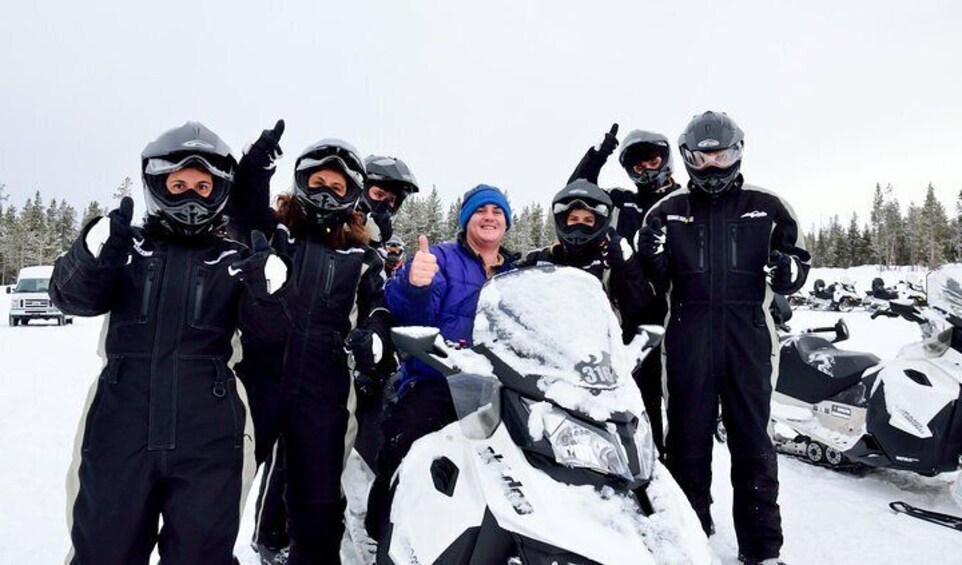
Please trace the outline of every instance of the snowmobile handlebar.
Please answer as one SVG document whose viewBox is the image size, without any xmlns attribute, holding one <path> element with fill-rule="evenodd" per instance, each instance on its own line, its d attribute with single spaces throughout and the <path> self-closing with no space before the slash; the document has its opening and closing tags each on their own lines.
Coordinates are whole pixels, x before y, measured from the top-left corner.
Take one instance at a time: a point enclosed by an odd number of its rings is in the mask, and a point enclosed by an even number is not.
<svg viewBox="0 0 962 565">
<path fill-rule="evenodd" d="M 838 343 L 846 340 L 850 337 L 850 333 L 846 323 L 843 319 L 839 319 L 835 325 L 831 326 L 815 328 L 810 328 L 803 331 L 803 333 L 809 334 L 814 333 L 835 333 L 835 338 L 832 339 L 832 343 Z"/>
</svg>

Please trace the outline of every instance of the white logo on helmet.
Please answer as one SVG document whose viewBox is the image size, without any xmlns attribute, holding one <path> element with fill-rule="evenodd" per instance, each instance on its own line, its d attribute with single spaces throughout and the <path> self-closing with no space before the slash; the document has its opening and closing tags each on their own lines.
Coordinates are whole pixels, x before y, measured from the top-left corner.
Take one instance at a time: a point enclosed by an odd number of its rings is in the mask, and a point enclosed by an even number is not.
<svg viewBox="0 0 962 565">
<path fill-rule="evenodd" d="M 705 148 L 716 147 L 720 145 L 720 141 L 710 138 L 700 141 L 697 145 L 698 148 Z"/>
<path fill-rule="evenodd" d="M 390 166 L 396 163 L 395 159 L 387 157 L 389 158 L 383 158 L 375 160 L 372 164 L 383 166 Z"/>
<path fill-rule="evenodd" d="M 572 194 L 588 194 L 588 191 L 584 189 L 573 189 L 569 192 Z"/>
<path fill-rule="evenodd" d="M 185 147 L 195 148 L 214 149 L 214 146 L 211 144 L 201 140 L 191 140 L 183 143 L 182 146 Z"/>
</svg>

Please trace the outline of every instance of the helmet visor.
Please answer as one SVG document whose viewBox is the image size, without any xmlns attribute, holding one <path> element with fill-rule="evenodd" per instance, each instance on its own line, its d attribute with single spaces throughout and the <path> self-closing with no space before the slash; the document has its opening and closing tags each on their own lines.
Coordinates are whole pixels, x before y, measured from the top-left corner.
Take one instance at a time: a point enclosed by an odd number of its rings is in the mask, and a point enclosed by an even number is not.
<svg viewBox="0 0 962 565">
<path fill-rule="evenodd" d="M 703 170 L 712 167 L 722 169 L 726 169 L 732 166 L 739 161 L 742 155 L 742 146 L 739 142 L 737 146 L 715 151 L 700 151 L 702 150 L 691 151 L 683 148 L 682 153 L 687 165 L 693 170 Z"/>
<path fill-rule="evenodd" d="M 553 214 L 559 214 L 566 213 L 574 209 L 582 209 L 590 211 L 604 218 L 608 217 L 610 213 L 610 206 L 602 203 L 591 203 L 579 198 L 567 201 L 553 204 Z"/>
<path fill-rule="evenodd" d="M 190 166 L 198 166 L 206 170 L 212 175 L 228 181 L 233 181 L 233 171 L 224 169 L 216 166 L 207 159 L 199 155 L 189 155 L 178 161 L 172 161 L 161 158 L 152 158 L 148 159 L 143 172 L 148 175 L 163 175 L 172 173 L 181 170 Z"/>
<path fill-rule="evenodd" d="M 364 177 L 358 170 L 355 165 L 353 168 L 345 159 L 338 155 L 327 155 L 319 159 L 311 157 L 303 157 L 297 164 L 295 173 L 300 173 L 315 169 L 324 168 L 333 168 L 339 170 L 349 177 L 350 181 L 359 188 L 363 187 L 364 183 Z"/>
</svg>

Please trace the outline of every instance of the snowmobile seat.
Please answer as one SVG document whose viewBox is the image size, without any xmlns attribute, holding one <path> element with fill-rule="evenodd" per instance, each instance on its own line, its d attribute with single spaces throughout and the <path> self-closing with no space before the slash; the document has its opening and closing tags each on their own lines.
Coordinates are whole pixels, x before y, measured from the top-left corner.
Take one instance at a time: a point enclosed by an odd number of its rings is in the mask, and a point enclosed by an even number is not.
<svg viewBox="0 0 962 565">
<path fill-rule="evenodd" d="M 779 373 L 776 389 L 779 392 L 805 402 L 815 403 L 825 400 L 858 383 L 864 371 L 880 362 L 878 357 L 869 353 L 840 350 L 826 339 L 813 335 L 803 335 L 786 343 L 781 350 Z"/>
</svg>

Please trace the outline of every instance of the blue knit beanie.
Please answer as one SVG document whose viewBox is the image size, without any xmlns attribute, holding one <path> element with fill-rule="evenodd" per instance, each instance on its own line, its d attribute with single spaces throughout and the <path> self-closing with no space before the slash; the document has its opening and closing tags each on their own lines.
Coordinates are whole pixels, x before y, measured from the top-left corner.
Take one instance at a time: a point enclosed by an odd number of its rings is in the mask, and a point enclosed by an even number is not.
<svg viewBox="0 0 962 565">
<path fill-rule="evenodd" d="M 504 193 L 498 188 L 490 185 L 481 184 L 468 191 L 463 195 L 459 215 L 459 223 L 462 230 L 465 230 L 470 217 L 480 208 L 487 205 L 492 204 L 502 209 L 505 215 L 506 221 L 506 229 L 511 229 L 512 215 L 510 205 Z"/>
</svg>

